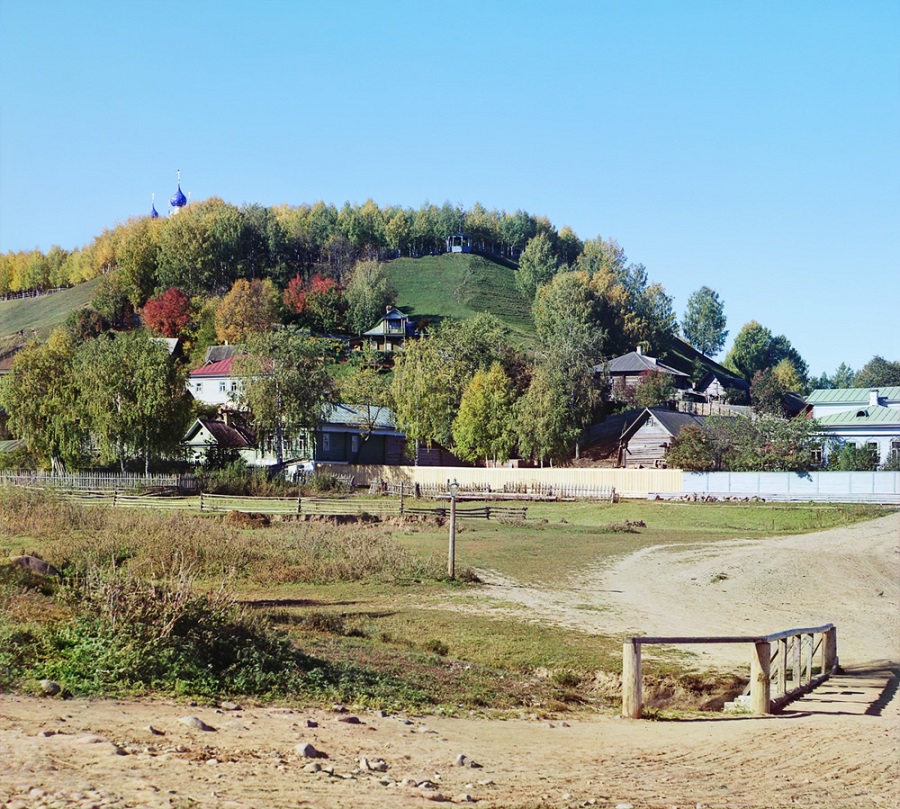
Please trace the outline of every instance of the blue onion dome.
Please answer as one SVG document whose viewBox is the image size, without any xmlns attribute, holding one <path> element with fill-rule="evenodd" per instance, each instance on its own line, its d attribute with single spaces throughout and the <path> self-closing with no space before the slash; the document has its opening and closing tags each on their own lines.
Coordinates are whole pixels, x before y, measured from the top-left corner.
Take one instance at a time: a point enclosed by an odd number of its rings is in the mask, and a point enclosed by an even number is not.
<svg viewBox="0 0 900 809">
<path fill-rule="evenodd" d="M 178 185 L 176 193 L 170 198 L 170 205 L 174 208 L 179 208 L 183 207 L 187 204 L 187 200 L 180 187 L 180 170 L 178 170 Z"/>
<path fill-rule="evenodd" d="M 176 193 L 171 197 L 170 202 L 170 206 L 178 208 L 185 206 L 187 202 L 187 199 L 183 193 L 181 189 L 179 183 Z"/>
<path fill-rule="evenodd" d="M 151 199 L 151 207 L 150 218 L 153 219 L 159 218 L 160 214 L 158 212 L 155 207 L 155 195 L 153 195 Z"/>
</svg>

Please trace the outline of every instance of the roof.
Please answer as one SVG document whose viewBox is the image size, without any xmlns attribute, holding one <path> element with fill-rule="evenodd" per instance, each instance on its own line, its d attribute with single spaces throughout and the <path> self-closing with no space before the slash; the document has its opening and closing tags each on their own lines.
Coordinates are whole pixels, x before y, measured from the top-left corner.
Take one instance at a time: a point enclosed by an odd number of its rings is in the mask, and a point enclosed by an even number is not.
<svg viewBox="0 0 900 809">
<path fill-rule="evenodd" d="M 411 327 L 408 321 L 408 316 L 395 307 L 389 307 L 385 313 L 374 326 L 362 334 L 367 335 L 376 336 L 385 334 L 383 326 L 386 321 L 395 321 L 399 323 L 406 322 L 406 331 L 408 332 Z"/>
<path fill-rule="evenodd" d="M 396 430 L 395 418 L 393 412 L 388 408 L 362 404 L 354 405 L 337 403 L 329 405 L 324 414 L 323 423 L 332 425 L 363 426 L 367 427 L 372 416 L 374 416 L 373 428 L 387 430 Z"/>
<path fill-rule="evenodd" d="M 180 338 L 154 337 L 150 338 L 153 342 L 157 342 L 163 345 L 171 356 L 176 351 L 181 343 Z"/>
<path fill-rule="evenodd" d="M 184 438 L 189 439 L 197 432 L 198 425 L 206 429 L 212 436 L 220 447 L 225 448 L 245 449 L 255 446 L 255 437 L 252 431 L 245 427 L 238 425 L 229 425 L 224 422 L 210 419 L 198 418 Z"/>
<path fill-rule="evenodd" d="M 744 391 L 749 391 L 750 387 L 749 383 L 745 380 L 739 377 L 712 370 L 706 373 L 697 385 L 695 385 L 695 390 L 701 390 L 706 387 L 713 378 L 717 379 L 724 388 L 732 388 Z"/>
<path fill-rule="evenodd" d="M 632 375 L 648 371 L 657 371 L 688 379 L 689 375 L 663 363 L 652 357 L 634 351 L 610 360 L 608 366 L 610 374 Z M 604 367 L 602 364 L 594 367 L 594 372 L 601 372 Z"/>
<path fill-rule="evenodd" d="M 207 364 L 188 373 L 190 378 L 222 376 L 230 376 L 232 372 L 232 368 L 234 357 L 232 356 L 225 359 Z"/>
<path fill-rule="evenodd" d="M 854 388 L 816 389 L 807 396 L 807 402 L 811 404 L 845 404 L 849 405 L 860 404 L 868 404 L 870 391 L 877 388 L 863 387 Z M 879 399 L 900 401 L 900 386 L 888 386 L 878 389 Z"/>
<path fill-rule="evenodd" d="M 240 346 L 232 345 L 217 345 L 208 347 L 204 359 L 204 364 L 207 364 L 220 361 L 234 356 L 241 351 Z"/>
<path fill-rule="evenodd" d="M 900 409 L 882 406 L 873 407 L 867 405 L 819 417 L 815 420 L 822 426 L 867 426 L 890 426 L 895 425 L 900 426 Z"/>
<path fill-rule="evenodd" d="M 622 436 L 623 441 L 629 440 L 649 418 L 653 417 L 671 436 L 676 437 L 686 426 L 694 426 L 703 427 L 706 417 L 674 411 L 664 408 L 647 408 L 624 432 Z"/>
</svg>

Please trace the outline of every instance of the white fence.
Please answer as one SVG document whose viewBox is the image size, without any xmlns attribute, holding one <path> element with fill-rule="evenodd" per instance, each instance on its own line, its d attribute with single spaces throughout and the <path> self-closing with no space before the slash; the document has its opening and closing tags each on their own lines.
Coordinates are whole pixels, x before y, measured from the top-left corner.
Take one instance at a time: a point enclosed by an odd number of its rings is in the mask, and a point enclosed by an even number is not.
<svg viewBox="0 0 900 809">
<path fill-rule="evenodd" d="M 900 504 L 900 472 L 811 472 L 795 473 L 773 472 L 711 472 L 707 473 L 684 473 L 681 493 L 659 491 L 660 496 L 695 494 L 701 496 L 730 497 L 757 497 L 775 501 L 800 501 L 865 502 L 887 504 Z"/>
</svg>

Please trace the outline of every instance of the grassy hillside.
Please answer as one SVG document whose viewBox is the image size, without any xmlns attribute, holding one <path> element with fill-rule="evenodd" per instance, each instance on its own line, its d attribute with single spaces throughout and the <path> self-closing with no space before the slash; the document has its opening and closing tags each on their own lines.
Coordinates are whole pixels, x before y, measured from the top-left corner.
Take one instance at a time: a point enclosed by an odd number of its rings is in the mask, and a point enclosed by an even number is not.
<svg viewBox="0 0 900 809">
<path fill-rule="evenodd" d="M 64 324 L 67 317 L 72 311 L 88 305 L 93 296 L 100 277 L 63 291 L 40 297 L 6 301 L 0 301 L 0 345 L 12 345 L 29 339 L 34 332 L 39 339 L 46 338 L 53 329 Z"/>
<path fill-rule="evenodd" d="M 499 263 L 482 256 L 471 254 L 444 254 L 414 259 L 396 259 L 387 264 L 389 275 L 398 291 L 398 306 L 416 319 L 426 319 L 433 324 L 445 318 L 466 319 L 479 312 L 488 312 L 494 314 L 507 324 L 516 336 L 524 342 L 534 342 L 534 332 L 529 303 L 516 289 L 513 264 Z"/>
<path fill-rule="evenodd" d="M 725 374 L 732 376 L 736 376 L 735 372 L 729 370 L 718 363 L 706 357 L 680 338 L 672 336 L 669 341 L 668 348 L 657 358 L 670 366 L 690 375 L 695 382 L 699 382 L 699 379 L 694 379 L 694 362 L 699 359 L 704 367 L 708 370 Z"/>
</svg>

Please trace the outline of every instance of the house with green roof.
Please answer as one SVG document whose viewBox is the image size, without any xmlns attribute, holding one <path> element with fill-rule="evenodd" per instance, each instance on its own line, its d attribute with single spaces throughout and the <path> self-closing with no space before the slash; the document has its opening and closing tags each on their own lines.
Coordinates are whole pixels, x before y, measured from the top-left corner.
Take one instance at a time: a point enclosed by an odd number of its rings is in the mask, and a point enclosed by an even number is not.
<svg viewBox="0 0 900 809">
<path fill-rule="evenodd" d="M 881 389 L 849 388 L 813 391 L 806 399 L 812 408 L 811 415 L 819 422 L 822 436 L 842 445 L 850 444 L 860 447 L 868 447 L 882 465 L 895 458 L 900 458 L 900 387 L 896 386 Z M 827 461 L 828 443 L 823 448 L 823 456 Z"/>
</svg>

